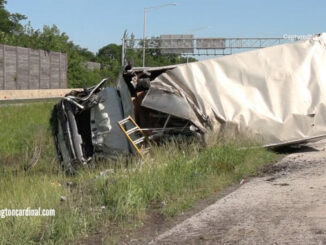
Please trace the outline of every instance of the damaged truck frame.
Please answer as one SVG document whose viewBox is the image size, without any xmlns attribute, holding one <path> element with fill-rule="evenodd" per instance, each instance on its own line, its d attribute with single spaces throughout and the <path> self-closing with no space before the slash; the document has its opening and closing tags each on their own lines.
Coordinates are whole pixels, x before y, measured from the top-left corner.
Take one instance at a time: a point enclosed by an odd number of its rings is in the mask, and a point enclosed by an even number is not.
<svg viewBox="0 0 326 245">
<path fill-rule="evenodd" d="M 154 68 L 133 68 L 130 66 L 126 66 L 121 73 L 117 83 L 117 87 L 104 87 L 108 79 L 104 79 L 96 86 L 79 91 L 75 90 L 64 96 L 62 100 L 54 106 L 51 118 L 51 122 L 53 134 L 57 155 L 64 168 L 70 171 L 75 169 L 77 166 L 86 164 L 91 161 L 94 157 L 105 158 L 114 158 L 121 154 L 126 155 L 132 153 L 139 153 L 142 157 L 148 149 L 148 140 L 158 141 L 168 137 L 182 134 L 184 136 L 199 136 L 199 130 L 188 120 L 159 111 L 140 106 L 149 88 L 152 81 L 158 76 L 168 70 L 175 68 L 175 66 L 170 66 Z"/>
<path fill-rule="evenodd" d="M 96 86 L 79 91 L 73 91 L 65 96 L 54 107 L 51 118 L 52 130 L 59 159 L 67 169 L 73 169 L 77 166 L 86 164 L 96 157 L 115 157 L 122 154 L 138 153 L 142 155 L 147 149 L 148 140 L 159 141 L 176 135 L 202 137 L 208 134 L 218 135 L 227 132 L 236 133 L 240 132 L 252 135 L 266 147 L 275 147 L 294 144 L 301 144 L 326 138 L 326 34 L 320 34 L 305 40 L 193 63 L 153 68 L 134 68 L 127 66 L 122 69 L 117 82 L 117 87 L 105 87 L 106 78 Z"/>
</svg>

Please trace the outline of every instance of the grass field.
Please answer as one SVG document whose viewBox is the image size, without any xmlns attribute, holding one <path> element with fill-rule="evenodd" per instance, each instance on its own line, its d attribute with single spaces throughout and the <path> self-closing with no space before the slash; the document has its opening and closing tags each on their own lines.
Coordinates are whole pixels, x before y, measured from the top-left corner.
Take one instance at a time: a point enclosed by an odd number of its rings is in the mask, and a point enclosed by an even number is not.
<svg viewBox="0 0 326 245">
<path fill-rule="evenodd" d="M 138 225 L 146 214 L 146 210 L 155 205 L 165 216 L 172 216 L 190 207 L 194 201 L 204 197 L 253 173 L 265 164 L 274 161 L 277 155 L 258 147 L 249 147 L 252 143 L 231 141 L 217 143 L 205 148 L 196 143 L 188 145 L 174 143 L 158 148 L 154 148 L 150 157 L 141 162 L 138 158 L 122 159 L 117 162 L 98 162 L 95 167 L 82 169 L 74 176 L 66 176 L 57 166 L 48 122 L 52 103 L 39 103 L 20 106 L 0 106 L 0 209 L 7 208 L 23 209 L 28 207 L 33 208 L 50 208 L 56 210 L 56 217 L 7 217 L 0 220 L 0 244 L 62 244 L 79 239 L 97 230 L 99 226 L 119 225 L 127 223 Z"/>
</svg>

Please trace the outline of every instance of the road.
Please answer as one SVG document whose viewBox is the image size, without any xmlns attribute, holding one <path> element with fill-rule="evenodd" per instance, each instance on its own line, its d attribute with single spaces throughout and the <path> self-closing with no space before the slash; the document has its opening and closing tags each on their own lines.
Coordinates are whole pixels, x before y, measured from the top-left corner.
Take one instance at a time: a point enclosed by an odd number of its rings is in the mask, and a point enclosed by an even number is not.
<svg viewBox="0 0 326 245">
<path fill-rule="evenodd" d="M 262 177 L 256 177 L 245 183 L 235 191 L 220 199 L 215 203 L 153 239 L 149 244 L 246 244 L 250 245 L 257 244 L 326 244 L 326 154 L 325 149 L 326 145 L 325 141 L 313 144 L 311 148 L 305 148 L 306 152 L 301 152 L 288 155 L 268 170 L 266 175 Z"/>
</svg>

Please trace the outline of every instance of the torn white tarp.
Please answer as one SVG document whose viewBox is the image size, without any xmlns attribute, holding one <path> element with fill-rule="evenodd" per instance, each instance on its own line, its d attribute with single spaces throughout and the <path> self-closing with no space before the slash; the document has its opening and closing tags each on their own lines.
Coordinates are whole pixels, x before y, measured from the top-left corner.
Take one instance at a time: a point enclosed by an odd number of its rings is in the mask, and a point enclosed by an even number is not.
<svg viewBox="0 0 326 245">
<path fill-rule="evenodd" d="M 223 129 L 235 129 L 241 132 L 250 132 L 262 139 L 265 145 L 276 145 L 314 138 L 326 134 L 326 33 L 309 39 L 296 42 L 208 60 L 181 65 L 160 75 L 151 83 L 151 87 L 142 104 L 143 106 L 190 120 L 205 133 L 209 128 L 219 134 Z"/>
</svg>

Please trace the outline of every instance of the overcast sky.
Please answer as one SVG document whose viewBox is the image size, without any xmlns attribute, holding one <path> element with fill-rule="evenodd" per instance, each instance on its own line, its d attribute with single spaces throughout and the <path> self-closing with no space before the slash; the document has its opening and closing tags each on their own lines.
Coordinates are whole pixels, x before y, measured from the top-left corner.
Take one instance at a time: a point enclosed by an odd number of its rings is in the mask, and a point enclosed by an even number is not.
<svg viewBox="0 0 326 245">
<path fill-rule="evenodd" d="M 7 9 L 11 12 L 18 12 L 26 15 L 34 28 L 40 28 L 44 25 L 57 25 L 61 31 L 66 33 L 75 43 L 94 52 L 108 43 L 120 43 L 124 31 L 133 32 L 137 37 L 142 38 L 144 8 L 169 3 L 177 3 L 177 6 L 170 6 L 149 11 L 147 17 L 147 36 L 156 36 L 162 34 L 187 34 L 192 33 L 197 37 L 281 37 L 286 34 L 305 35 L 326 32 L 326 0 L 320 0 L 198 0 L 177 0 L 171 1 L 153 0 L 36 0 L 8 0 Z"/>
</svg>

